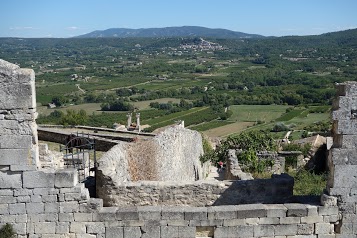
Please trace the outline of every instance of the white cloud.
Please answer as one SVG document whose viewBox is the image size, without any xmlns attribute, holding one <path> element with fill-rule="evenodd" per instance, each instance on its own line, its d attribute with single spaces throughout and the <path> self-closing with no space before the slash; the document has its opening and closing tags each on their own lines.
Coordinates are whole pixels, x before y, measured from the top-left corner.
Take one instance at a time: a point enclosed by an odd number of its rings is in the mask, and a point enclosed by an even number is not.
<svg viewBox="0 0 357 238">
<path fill-rule="evenodd" d="M 13 30 L 37 30 L 40 28 L 36 28 L 31 26 L 20 27 L 16 26 L 17 27 L 11 27 L 8 29 Z"/>
<path fill-rule="evenodd" d="M 66 30 L 75 31 L 80 29 L 80 27 L 73 26 L 65 28 Z"/>
</svg>

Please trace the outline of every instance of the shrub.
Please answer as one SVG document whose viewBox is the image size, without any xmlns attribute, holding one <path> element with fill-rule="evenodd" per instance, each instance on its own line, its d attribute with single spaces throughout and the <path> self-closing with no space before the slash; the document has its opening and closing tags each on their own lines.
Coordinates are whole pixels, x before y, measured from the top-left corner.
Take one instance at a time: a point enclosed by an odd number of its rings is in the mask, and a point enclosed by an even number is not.
<svg viewBox="0 0 357 238">
<path fill-rule="evenodd" d="M 319 175 L 311 171 L 303 169 L 300 169 L 300 170 L 291 174 L 290 175 L 294 177 L 294 195 L 321 195 L 321 194 L 323 190 L 326 186 L 327 178 L 327 173 Z"/>
<path fill-rule="evenodd" d="M 12 225 L 11 225 L 7 223 L 7 224 L 4 225 L 0 230 L 0 238 L 12 238 L 16 236 L 14 235 L 16 235 L 14 230 L 13 229 Z"/>
<path fill-rule="evenodd" d="M 305 145 L 295 144 L 292 143 L 290 144 L 283 145 L 283 150 L 286 151 L 301 151 L 304 156 L 306 157 L 308 154 L 311 148 L 311 144 L 307 143 L 303 144 Z"/>
<path fill-rule="evenodd" d="M 282 122 L 277 122 L 272 129 L 273 132 L 275 132 L 288 131 L 289 129 L 289 127 Z"/>
<path fill-rule="evenodd" d="M 264 173 L 267 167 L 271 167 L 274 163 L 274 161 L 272 160 L 260 160 L 257 155 L 255 151 L 251 149 L 242 152 L 237 155 L 238 160 L 241 167 L 243 171 L 253 173 L 257 173 L 259 174 Z"/>
<path fill-rule="evenodd" d="M 204 154 L 200 156 L 200 160 L 203 164 L 204 163 L 208 161 L 210 161 L 214 163 L 217 161 L 215 153 L 208 140 L 202 134 L 202 141 Z"/>
</svg>

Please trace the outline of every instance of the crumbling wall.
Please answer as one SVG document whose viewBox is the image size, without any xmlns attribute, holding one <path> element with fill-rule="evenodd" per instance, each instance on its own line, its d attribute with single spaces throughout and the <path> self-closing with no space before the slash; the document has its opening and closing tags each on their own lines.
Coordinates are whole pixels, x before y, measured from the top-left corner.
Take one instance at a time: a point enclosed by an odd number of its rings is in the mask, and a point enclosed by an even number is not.
<svg viewBox="0 0 357 238">
<path fill-rule="evenodd" d="M 254 179 L 252 175 L 249 173 L 243 172 L 239 163 L 237 156 L 237 151 L 234 149 L 230 149 L 229 151 L 228 149 L 227 163 L 226 170 L 224 174 L 224 178 L 226 179 L 235 180 L 249 180 Z M 278 155 L 278 153 L 274 152 L 265 151 L 263 152 L 258 152 L 257 155 L 260 161 L 261 160 L 270 160 L 274 161 L 272 166 L 267 166 L 264 170 L 273 174 L 279 174 L 284 173 L 285 169 L 285 158 Z"/>
<path fill-rule="evenodd" d="M 337 97 L 333 105 L 332 119 L 334 120 L 333 125 L 333 147 L 330 152 L 328 160 L 328 166 L 330 171 L 327 188 L 328 194 L 337 198 L 337 202 L 342 216 L 338 227 L 337 232 L 346 235 L 343 237 L 356 237 L 357 235 L 357 181 L 357 82 L 348 82 L 336 85 L 337 93 Z"/>
</svg>

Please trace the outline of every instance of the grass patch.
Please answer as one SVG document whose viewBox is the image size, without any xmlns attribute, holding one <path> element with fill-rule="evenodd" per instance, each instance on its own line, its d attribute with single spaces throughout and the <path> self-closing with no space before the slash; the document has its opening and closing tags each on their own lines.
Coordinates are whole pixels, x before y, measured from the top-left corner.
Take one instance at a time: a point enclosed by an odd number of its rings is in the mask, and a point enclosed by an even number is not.
<svg viewBox="0 0 357 238">
<path fill-rule="evenodd" d="M 234 123 L 230 121 L 215 120 L 213 121 L 207 122 L 200 124 L 196 126 L 190 127 L 190 129 L 200 131 L 206 131 L 215 128 L 221 127 L 227 125 Z"/>
<path fill-rule="evenodd" d="M 301 115 L 305 110 L 306 109 L 295 109 L 297 110 L 293 110 L 287 113 L 286 113 L 280 117 L 275 120 L 277 121 L 288 121 L 296 117 Z"/>
<path fill-rule="evenodd" d="M 188 114 L 191 114 L 201 110 L 205 109 L 207 108 L 193 108 L 186 111 L 183 111 L 175 113 L 164 115 L 163 115 L 159 117 L 147 120 L 142 120 L 142 124 L 149 124 L 150 126 L 169 121 L 171 125 L 174 121 L 179 119 L 179 118 Z M 160 111 L 159 109 L 158 111 Z"/>
<path fill-rule="evenodd" d="M 237 121 L 242 121 L 240 122 L 246 121 L 255 122 L 259 120 L 267 122 L 269 122 L 276 119 L 285 113 L 285 112 L 288 107 L 289 106 L 279 105 L 233 105 L 229 107 L 231 108 L 230 109 L 233 113 L 231 117 L 230 116 L 230 120 Z"/>
<path fill-rule="evenodd" d="M 303 169 L 298 170 L 300 171 L 291 171 L 287 173 L 291 176 L 294 177 L 294 181 L 295 181 L 293 194 L 296 195 L 321 195 L 322 191 L 326 188 L 327 179 L 327 175 L 326 173 L 322 174 L 315 174 L 314 172 Z"/>
</svg>

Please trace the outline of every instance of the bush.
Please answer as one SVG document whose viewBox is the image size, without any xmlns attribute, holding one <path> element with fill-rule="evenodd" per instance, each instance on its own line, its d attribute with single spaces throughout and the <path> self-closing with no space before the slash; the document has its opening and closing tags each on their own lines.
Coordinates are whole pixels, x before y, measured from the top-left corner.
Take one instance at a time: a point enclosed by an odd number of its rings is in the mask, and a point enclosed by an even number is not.
<svg viewBox="0 0 357 238">
<path fill-rule="evenodd" d="M 289 129 L 289 127 L 282 122 L 277 122 L 279 123 L 276 123 L 272 129 L 273 132 L 275 132 L 288 131 Z"/>
<path fill-rule="evenodd" d="M 324 188 L 325 190 L 327 179 L 327 173 L 319 175 L 314 173 L 314 172 L 303 169 L 300 170 L 291 174 L 290 175 L 294 177 L 294 195 L 321 195 L 321 194 Z"/>
<path fill-rule="evenodd" d="M 306 157 L 308 154 L 311 148 L 311 144 L 307 143 L 303 145 L 298 144 L 294 144 L 293 143 L 289 144 L 283 145 L 283 151 L 301 151 L 304 156 Z"/>
<path fill-rule="evenodd" d="M 242 152 L 237 155 L 238 160 L 241 167 L 243 171 L 252 173 L 256 173 L 260 174 L 264 172 L 265 172 L 266 168 L 269 167 L 273 166 L 274 162 L 273 160 L 260 160 L 257 155 L 255 151 L 251 149 Z"/>
<path fill-rule="evenodd" d="M 204 163 L 208 161 L 212 161 L 210 162 L 215 163 L 217 161 L 214 150 L 213 149 L 211 146 L 209 141 L 202 135 L 202 141 L 204 154 L 200 156 L 200 160 L 203 164 Z"/>
<path fill-rule="evenodd" d="M 7 224 L 4 225 L 0 230 L 0 238 L 11 238 L 15 237 L 16 234 L 14 230 L 13 229 L 12 225 L 11 225 L 7 223 Z"/>
</svg>

